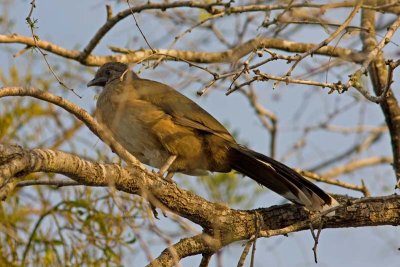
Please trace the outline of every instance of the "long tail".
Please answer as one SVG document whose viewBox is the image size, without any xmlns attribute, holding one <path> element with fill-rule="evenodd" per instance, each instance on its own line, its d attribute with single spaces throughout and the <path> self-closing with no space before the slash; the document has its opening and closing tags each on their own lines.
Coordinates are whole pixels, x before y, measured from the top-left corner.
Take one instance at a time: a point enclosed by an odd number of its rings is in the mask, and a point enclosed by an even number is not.
<svg viewBox="0 0 400 267">
<path fill-rule="evenodd" d="M 247 176 L 289 200 L 300 205 L 304 206 L 308 209 L 314 211 L 321 211 L 338 205 L 337 201 L 318 187 L 287 166 L 264 155 L 241 146 L 232 146 L 229 152 L 231 167 L 237 171 Z"/>
</svg>

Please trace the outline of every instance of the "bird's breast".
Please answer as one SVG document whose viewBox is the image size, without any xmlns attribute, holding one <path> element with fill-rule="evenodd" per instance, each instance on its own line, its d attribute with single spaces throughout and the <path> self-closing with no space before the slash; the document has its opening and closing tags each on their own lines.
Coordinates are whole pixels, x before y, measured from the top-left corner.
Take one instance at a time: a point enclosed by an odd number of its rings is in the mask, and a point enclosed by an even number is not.
<svg viewBox="0 0 400 267">
<path fill-rule="evenodd" d="M 142 162 L 154 167 L 159 168 L 163 165 L 170 155 L 164 148 L 158 139 L 155 132 L 150 128 L 158 122 L 163 114 L 154 108 L 149 104 L 139 100 L 125 98 L 121 94 L 118 101 L 113 101 L 113 96 L 100 95 L 97 103 L 96 112 L 96 119 L 103 125 L 110 130 L 115 139 L 127 150 Z"/>
</svg>

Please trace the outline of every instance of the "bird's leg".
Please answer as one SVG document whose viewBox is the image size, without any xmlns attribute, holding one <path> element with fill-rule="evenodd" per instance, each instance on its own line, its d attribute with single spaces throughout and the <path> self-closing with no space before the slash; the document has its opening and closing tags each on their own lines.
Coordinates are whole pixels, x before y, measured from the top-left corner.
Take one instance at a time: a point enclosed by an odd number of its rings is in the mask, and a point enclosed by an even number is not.
<svg viewBox="0 0 400 267">
<path fill-rule="evenodd" d="M 175 155 L 171 155 L 167 160 L 164 165 L 160 168 L 158 174 L 162 177 L 172 164 L 175 160 L 178 157 Z M 168 175 L 167 176 L 168 178 Z"/>
<path fill-rule="evenodd" d="M 167 172 L 172 163 L 174 162 L 177 157 L 176 155 L 171 155 L 167 160 L 163 166 L 159 169 L 158 175 L 162 178 L 163 178 L 164 173 Z M 157 213 L 156 208 L 150 201 L 150 207 L 152 210 L 153 214 L 156 219 L 160 219 L 158 217 L 158 211 Z M 168 173 L 164 179 L 167 181 L 172 182 L 172 178 L 174 174 L 174 172 L 168 172 Z M 166 218 L 166 215 L 163 211 L 163 213 Z"/>
<path fill-rule="evenodd" d="M 173 172 L 168 172 L 165 178 L 164 179 L 169 182 L 173 182 L 173 180 L 172 179 L 175 173 Z"/>
</svg>

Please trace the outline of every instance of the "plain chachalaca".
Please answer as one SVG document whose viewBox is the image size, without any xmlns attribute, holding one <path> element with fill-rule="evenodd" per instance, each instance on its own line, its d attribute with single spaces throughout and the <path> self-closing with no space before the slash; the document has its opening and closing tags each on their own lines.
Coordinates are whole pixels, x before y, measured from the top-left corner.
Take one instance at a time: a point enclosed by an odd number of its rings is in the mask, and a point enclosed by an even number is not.
<svg viewBox="0 0 400 267">
<path fill-rule="evenodd" d="M 287 166 L 269 157 L 251 150 L 238 144 L 222 124 L 194 102 L 167 85 L 154 81 L 140 78 L 123 63 L 113 62 L 105 64 L 99 68 L 94 78 L 86 85 L 104 87 L 97 101 L 96 117 L 99 122 L 110 130 L 116 140 L 143 163 L 160 169 L 160 175 L 168 171 L 169 179 L 174 172 L 179 172 L 191 175 L 202 175 L 210 172 L 229 172 L 233 169 L 247 176 L 291 201 L 314 211 L 323 210 L 337 205 L 336 200 L 315 185 Z"/>
</svg>

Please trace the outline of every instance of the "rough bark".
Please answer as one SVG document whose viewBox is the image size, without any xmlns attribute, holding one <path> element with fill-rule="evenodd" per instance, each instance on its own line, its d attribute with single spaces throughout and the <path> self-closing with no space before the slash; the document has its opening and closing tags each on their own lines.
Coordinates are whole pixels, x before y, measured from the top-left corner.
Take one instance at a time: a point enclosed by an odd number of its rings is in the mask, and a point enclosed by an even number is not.
<svg viewBox="0 0 400 267">
<path fill-rule="evenodd" d="M 34 172 L 50 172 L 63 174 L 80 183 L 90 186 L 113 186 L 117 189 L 131 194 L 144 195 L 156 206 L 186 218 L 204 228 L 204 234 L 183 239 L 170 248 L 166 249 L 150 266 L 174 266 L 174 260 L 170 249 L 175 250 L 179 259 L 196 254 L 210 253 L 216 251 L 225 246 L 237 241 L 250 239 L 256 235 L 263 237 L 286 234 L 307 229 L 311 222 L 316 228 L 323 219 L 323 228 L 334 228 L 357 227 L 384 225 L 400 225 L 400 196 L 394 196 L 355 199 L 344 196 L 336 196 L 342 205 L 336 210 L 334 216 L 321 216 L 317 214 L 311 214 L 301 207 L 290 204 L 254 210 L 236 210 L 222 204 L 209 202 L 189 191 L 179 188 L 176 184 L 167 182 L 153 174 L 143 171 L 138 168 L 125 168 L 115 164 L 104 164 L 82 159 L 77 156 L 63 152 L 44 149 L 27 150 L 17 146 L 0 145 L 0 170 L 1 194 L 5 195 L 17 185 L 22 176 Z M 260 226 L 257 232 L 257 222 Z M 3 185 L 15 185 L 9 187 Z"/>
<path fill-rule="evenodd" d="M 393 167 L 398 181 L 400 177 L 400 107 L 395 96 L 394 95 L 392 89 L 389 89 L 387 96 L 380 104 L 383 114 L 390 133 L 393 156 Z M 370 77 L 375 95 L 381 95 L 388 82 L 388 72 L 384 56 L 382 51 L 380 51 L 368 67 L 368 73 Z M 375 24 L 376 18 L 375 19 L 376 12 L 375 10 L 367 9 L 363 9 L 362 11 L 361 26 L 370 30 L 368 31 L 363 31 L 361 34 L 363 45 L 363 51 L 368 53 L 374 49 L 377 45 Z M 373 0 L 371 1 L 365 1 L 372 6 L 377 6 L 377 0 Z"/>
</svg>

